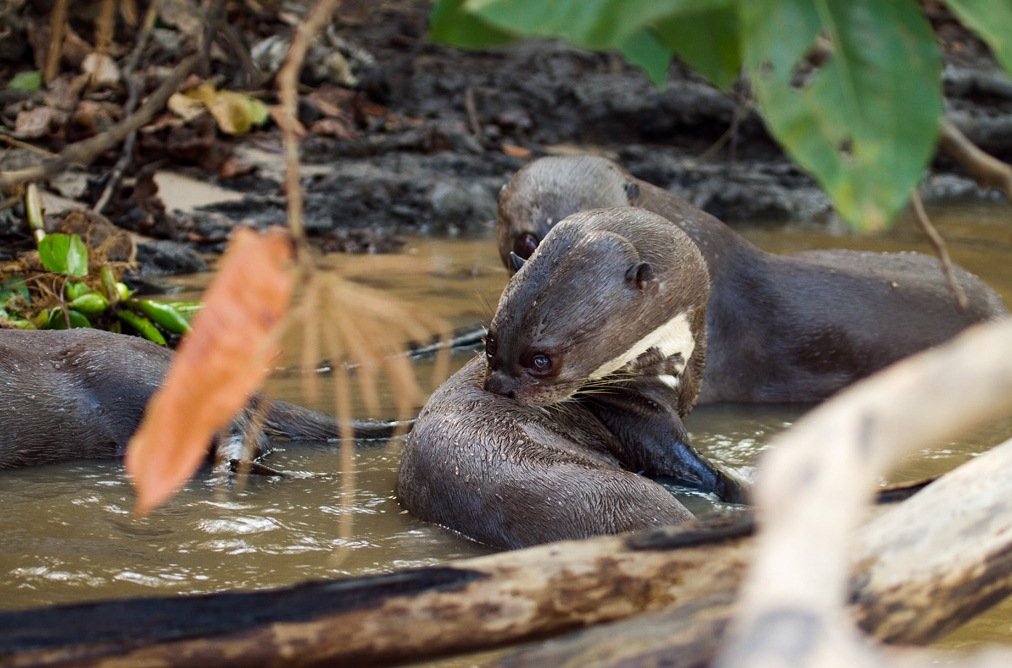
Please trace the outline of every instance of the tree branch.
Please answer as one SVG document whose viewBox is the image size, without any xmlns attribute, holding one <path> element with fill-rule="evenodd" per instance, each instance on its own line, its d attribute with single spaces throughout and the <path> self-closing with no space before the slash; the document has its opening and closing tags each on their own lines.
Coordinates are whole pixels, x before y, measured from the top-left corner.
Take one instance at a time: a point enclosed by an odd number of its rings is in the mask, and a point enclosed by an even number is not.
<svg viewBox="0 0 1012 668">
<path fill-rule="evenodd" d="M 942 123 L 942 130 L 940 138 L 940 148 L 967 170 L 980 185 L 1000 189 L 1007 199 L 1012 203 L 1012 167 L 986 153 L 974 144 L 949 120 L 945 119 Z"/>
<path fill-rule="evenodd" d="M 1012 320 L 1007 319 L 971 329 L 946 346 L 914 356 L 867 380 L 858 383 L 810 413 L 772 442 L 754 491 L 761 525 L 756 556 L 744 592 L 732 642 L 721 655 L 720 666 L 886 666 L 883 653 L 858 633 L 844 611 L 850 566 L 848 546 L 864 512 L 864 505 L 879 476 L 905 452 L 941 445 L 964 431 L 1012 413 Z"/>
</svg>

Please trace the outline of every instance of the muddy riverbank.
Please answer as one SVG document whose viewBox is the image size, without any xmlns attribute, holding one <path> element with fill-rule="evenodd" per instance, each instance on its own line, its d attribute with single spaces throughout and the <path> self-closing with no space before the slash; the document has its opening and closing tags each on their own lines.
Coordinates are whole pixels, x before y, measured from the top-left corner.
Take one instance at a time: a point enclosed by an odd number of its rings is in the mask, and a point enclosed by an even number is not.
<svg viewBox="0 0 1012 668">
<path fill-rule="evenodd" d="M 303 101 L 299 118 L 309 130 L 304 146 L 307 228 L 331 250 L 366 252 L 396 250 L 396 234 L 473 234 L 487 231 L 493 220 L 497 190 L 521 164 L 542 155 L 582 151 L 600 152 L 618 160 L 639 177 L 676 192 L 722 219 L 777 225 L 790 222 L 842 229 L 824 193 L 771 142 L 742 82 L 725 94 L 678 63 L 672 65 L 669 79 L 660 89 L 614 54 L 585 52 L 557 42 L 531 41 L 489 51 L 466 52 L 432 43 L 426 36 L 430 3 L 422 0 L 390 0 L 339 13 L 328 38 L 346 57 L 350 75 L 344 85 L 322 82 Z M 163 240 L 179 242 L 200 252 L 220 252 L 229 229 L 236 223 L 262 226 L 284 222 L 280 140 L 275 127 L 233 139 L 220 136 L 204 153 L 168 152 L 152 138 L 139 142 L 136 203 L 113 221 L 164 243 L 141 243 L 142 261 L 156 272 L 193 271 L 193 257 Z M 948 116 L 972 139 L 1001 159 L 1012 160 L 1012 84 L 980 43 L 937 7 L 929 11 L 947 59 L 943 78 Z M 927 201 L 998 199 L 996 191 L 981 190 L 946 157 L 937 157 L 922 189 Z M 225 200 L 187 208 L 171 190 L 151 198 L 149 172 L 179 170 L 194 181 L 211 182 L 229 191 Z M 290 28 L 243 16 L 235 22 L 251 44 Z M 0 242 L 25 241 L 15 209 L 0 215 Z M 236 160 L 215 173 L 207 169 L 207 151 L 229 153 Z M 54 183 L 53 188 L 66 196 L 87 199 L 81 188 Z M 77 181 L 108 169 L 101 159 Z M 214 67 L 228 75 L 220 58 Z"/>
</svg>

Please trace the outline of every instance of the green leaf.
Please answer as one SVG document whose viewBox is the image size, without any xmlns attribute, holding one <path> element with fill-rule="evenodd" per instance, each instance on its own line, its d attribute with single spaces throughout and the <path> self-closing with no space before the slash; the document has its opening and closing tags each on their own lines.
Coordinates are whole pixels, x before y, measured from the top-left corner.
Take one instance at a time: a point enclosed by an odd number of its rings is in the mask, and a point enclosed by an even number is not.
<svg viewBox="0 0 1012 668">
<path fill-rule="evenodd" d="M 581 46 L 596 49 L 620 48 L 644 28 L 659 19 L 681 13 L 700 10 L 728 4 L 729 0 L 557 0 L 550 2 L 543 0 L 467 0 L 464 4 L 465 11 L 472 12 L 483 20 L 498 28 L 521 35 L 535 35 L 547 37 L 561 37 Z"/>
<path fill-rule="evenodd" d="M 941 61 L 931 28 L 914 0 L 847 0 L 783 0 L 775 3 L 743 2 L 740 6 L 745 64 L 768 128 L 791 156 L 821 183 L 844 218 L 860 229 L 881 229 L 903 205 L 919 180 L 934 150 L 942 108 L 939 78 Z M 829 52 L 821 66 L 813 67 L 808 59 L 816 54 L 819 37 L 827 39 Z"/>
<path fill-rule="evenodd" d="M 146 316 L 157 325 L 168 332 L 181 335 L 189 332 L 191 328 L 187 319 L 177 310 L 173 304 L 152 299 L 131 299 L 126 302 L 127 306 Z"/>
<path fill-rule="evenodd" d="M 38 244 L 38 250 L 41 262 L 48 271 L 75 277 L 82 277 L 88 274 L 88 255 L 86 246 L 79 236 L 75 234 L 71 235 L 57 233 L 45 236 Z"/>
<path fill-rule="evenodd" d="M 945 2 L 962 23 L 975 32 L 988 44 L 997 59 L 1008 75 L 1012 77 L 1012 3 L 1007 0 L 945 0 Z"/>
<path fill-rule="evenodd" d="M 654 25 L 653 32 L 664 45 L 675 53 L 691 67 L 720 89 L 727 90 L 734 82 L 742 67 L 742 57 L 739 45 L 739 25 L 737 11 L 733 4 L 705 11 L 685 13 L 660 20 Z"/>
<path fill-rule="evenodd" d="M 433 9 L 431 31 L 432 39 L 470 48 L 483 47 L 533 36 L 565 39 L 579 46 L 599 50 L 617 50 L 630 62 L 641 67 L 655 84 L 663 83 L 672 53 L 677 52 L 692 66 L 698 68 L 703 75 L 726 89 L 741 68 L 738 47 L 735 0 L 554 0 L 439 0 Z"/>
<path fill-rule="evenodd" d="M 0 282 L 0 320 L 4 320 L 9 324 L 19 322 L 21 317 L 21 309 L 29 306 L 31 302 L 31 297 L 25 281 L 20 278 L 16 277 Z"/>
<path fill-rule="evenodd" d="M 89 328 L 93 325 L 88 318 L 80 312 L 73 309 L 66 309 L 66 316 L 61 308 L 53 308 L 48 315 L 48 321 L 44 328 L 47 329 L 67 329 L 69 319 L 69 328 Z"/>
<path fill-rule="evenodd" d="M 30 301 L 30 293 L 24 280 L 20 278 L 11 278 L 0 283 L 0 307 L 4 306 L 14 299 L 19 298 L 23 299 L 27 305 Z"/>
<path fill-rule="evenodd" d="M 463 8 L 465 0 L 437 0 L 430 15 L 430 37 L 435 41 L 467 49 L 477 49 L 509 43 L 518 39 L 517 35 L 494 27 Z"/>
<path fill-rule="evenodd" d="M 109 306 L 109 302 L 104 296 L 97 292 L 88 292 L 77 297 L 70 302 L 70 307 L 87 315 L 97 315 L 105 311 Z"/>
<path fill-rule="evenodd" d="M 40 70 L 29 70 L 20 72 L 13 77 L 9 82 L 7 86 L 8 90 L 27 92 L 35 92 L 40 90 L 42 86 L 42 79 Z"/>
<path fill-rule="evenodd" d="M 666 79 L 673 51 L 667 47 L 649 31 L 645 30 L 636 34 L 619 49 L 623 57 L 629 62 L 642 68 L 655 86 L 661 86 Z"/>
<path fill-rule="evenodd" d="M 130 326 L 139 334 L 143 337 L 153 342 L 163 346 L 167 346 L 167 342 L 162 334 L 149 319 L 142 315 L 126 309 L 118 309 L 116 314 L 119 319 Z"/>
<path fill-rule="evenodd" d="M 64 284 L 64 292 L 67 299 L 73 300 L 91 291 L 91 289 L 85 282 L 69 281 Z"/>
</svg>

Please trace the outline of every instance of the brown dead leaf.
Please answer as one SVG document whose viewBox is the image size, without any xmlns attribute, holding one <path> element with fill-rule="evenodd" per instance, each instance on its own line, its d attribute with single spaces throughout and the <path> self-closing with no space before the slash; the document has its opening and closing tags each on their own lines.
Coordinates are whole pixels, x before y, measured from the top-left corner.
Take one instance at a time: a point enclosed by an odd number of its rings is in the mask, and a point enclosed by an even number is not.
<svg viewBox="0 0 1012 668">
<path fill-rule="evenodd" d="M 530 149 L 512 144 L 506 143 L 502 143 L 501 146 L 502 153 L 508 156 L 524 159 L 531 157 L 532 153 Z"/>
<path fill-rule="evenodd" d="M 115 62 L 108 54 L 94 52 L 86 56 L 81 66 L 82 71 L 90 76 L 90 85 L 93 87 L 108 87 L 116 84 L 121 80 L 121 75 L 118 67 Z"/>
<path fill-rule="evenodd" d="M 173 111 L 188 119 L 198 115 L 198 110 L 205 109 L 209 111 L 222 131 L 231 135 L 244 134 L 254 126 L 264 123 L 268 118 L 268 111 L 265 105 L 257 99 L 245 94 L 233 91 L 219 90 L 209 83 L 205 82 L 184 92 L 173 95 L 168 104 Z"/>
<path fill-rule="evenodd" d="M 288 306 L 293 287 L 291 238 L 279 228 L 262 235 L 241 227 L 236 231 L 220 264 L 219 272 L 206 293 L 203 309 L 193 322 L 193 332 L 185 337 L 161 389 L 151 399 L 140 427 L 128 446 L 125 465 L 137 489 L 136 513 L 143 514 L 169 500 L 202 463 L 214 435 L 224 428 L 266 378 L 270 361 L 276 356 L 276 329 Z"/>
<path fill-rule="evenodd" d="M 357 137 L 360 134 L 345 121 L 335 118 L 323 118 L 312 123 L 309 128 L 309 132 L 318 136 L 327 136 L 342 140 L 349 140 Z"/>
<path fill-rule="evenodd" d="M 44 137 L 49 135 L 51 127 L 57 124 L 57 113 L 51 107 L 37 107 L 32 109 L 20 111 L 17 115 L 13 135 L 23 139 Z"/>
<path fill-rule="evenodd" d="M 248 174 L 253 173 L 257 167 L 235 156 L 230 156 L 223 161 L 219 167 L 218 174 L 221 179 L 229 179 Z"/>
<path fill-rule="evenodd" d="M 117 123 L 122 118 L 122 106 L 111 102 L 88 100 L 82 100 L 70 117 L 67 129 L 67 137 L 70 142 L 96 135 L 107 130 Z"/>
<path fill-rule="evenodd" d="M 202 114 L 187 123 L 177 118 L 163 118 L 142 129 L 139 135 L 141 150 L 149 161 L 164 156 L 176 162 L 195 164 L 208 171 L 216 171 L 232 150 L 228 145 L 218 139 L 216 125 L 210 114 Z"/>
<path fill-rule="evenodd" d="M 206 112 L 206 107 L 202 101 L 184 93 L 177 92 L 170 97 L 167 103 L 167 108 L 185 121 L 188 121 Z"/>
</svg>

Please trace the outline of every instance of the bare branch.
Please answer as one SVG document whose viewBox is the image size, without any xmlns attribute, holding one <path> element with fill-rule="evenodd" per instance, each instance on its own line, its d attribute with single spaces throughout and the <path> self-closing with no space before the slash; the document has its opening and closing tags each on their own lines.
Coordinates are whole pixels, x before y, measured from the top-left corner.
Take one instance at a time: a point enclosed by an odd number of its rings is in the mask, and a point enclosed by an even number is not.
<svg viewBox="0 0 1012 668">
<path fill-rule="evenodd" d="M 960 311 L 965 311 L 968 306 L 968 300 L 966 294 L 961 285 L 957 283 L 953 271 L 953 265 L 944 239 L 932 223 L 924 208 L 922 200 L 918 192 L 914 191 L 911 200 L 916 220 L 930 241 L 937 255 L 950 290 L 956 300 Z"/>
<path fill-rule="evenodd" d="M 55 0 L 50 18 L 50 30 L 49 41 L 43 71 L 43 79 L 46 84 L 52 82 L 58 72 L 60 58 L 62 54 L 63 43 L 67 20 L 68 0 Z"/>
<path fill-rule="evenodd" d="M 297 88 L 299 76 L 308 48 L 339 6 L 341 0 L 319 0 L 304 21 L 298 24 L 294 33 L 288 56 L 277 76 L 278 92 L 282 118 L 281 127 L 285 155 L 286 175 L 285 183 L 289 229 L 298 243 L 304 241 L 305 235 L 302 219 L 303 202 L 300 179 L 298 141 L 299 128 L 297 113 Z"/>
<path fill-rule="evenodd" d="M 1012 167 L 986 153 L 974 144 L 948 119 L 942 121 L 942 130 L 940 140 L 940 147 L 949 155 L 966 169 L 981 185 L 998 188 L 1011 203 L 1012 201 Z"/>
<path fill-rule="evenodd" d="M 148 41 L 161 4 L 161 0 L 152 0 L 147 10 L 142 27 L 133 50 L 130 55 L 124 68 L 123 75 L 127 85 L 128 95 L 127 100 L 123 108 L 125 117 L 133 113 L 139 101 L 140 91 L 136 81 L 133 76 Z M 110 174 L 103 192 L 93 207 L 94 211 L 101 213 L 110 199 L 124 173 L 132 160 L 133 149 L 136 139 L 136 129 L 128 134 L 124 142 L 122 153 Z"/>
</svg>

